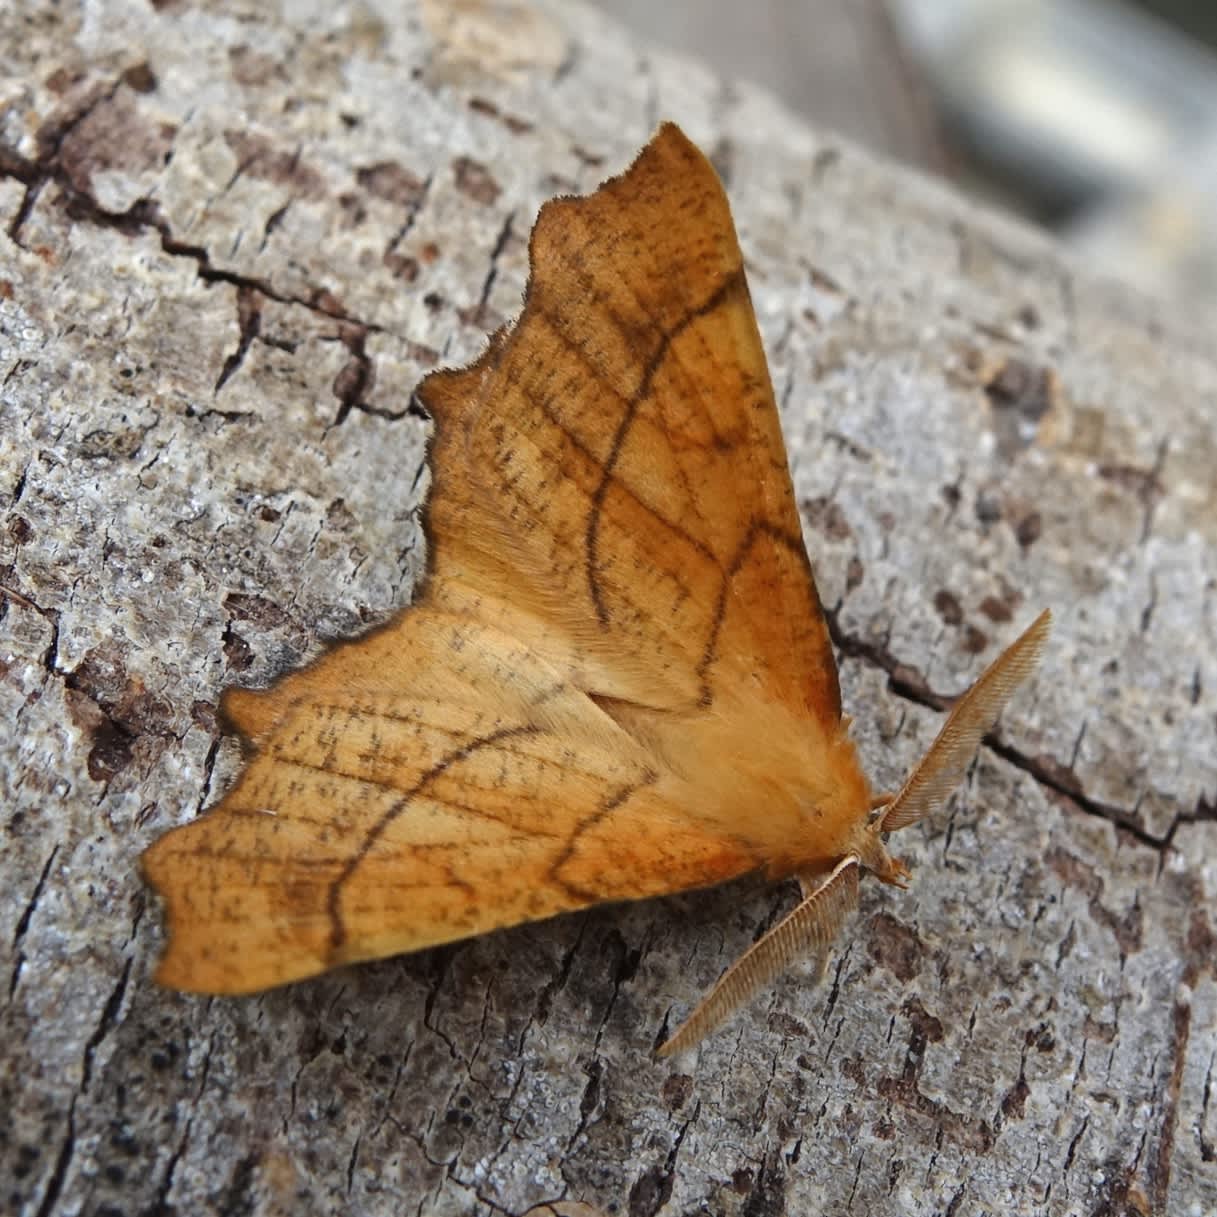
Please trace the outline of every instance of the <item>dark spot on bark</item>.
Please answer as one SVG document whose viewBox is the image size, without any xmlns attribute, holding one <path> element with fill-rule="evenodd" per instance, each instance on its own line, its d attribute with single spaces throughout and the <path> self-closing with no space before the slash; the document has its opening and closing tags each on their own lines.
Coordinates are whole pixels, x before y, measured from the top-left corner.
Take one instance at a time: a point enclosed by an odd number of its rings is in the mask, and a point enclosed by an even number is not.
<svg viewBox="0 0 1217 1217">
<path fill-rule="evenodd" d="M 813 158 L 812 164 L 813 170 L 813 177 L 819 177 L 826 173 L 838 164 L 842 156 L 841 148 L 834 146 L 825 146 L 817 151 Z"/>
<path fill-rule="evenodd" d="M 785 1174 L 772 1159 L 762 1167 L 755 1184 L 742 1209 L 743 1217 L 785 1217 L 786 1209 L 785 1185 L 786 1181 Z"/>
<path fill-rule="evenodd" d="M 572 196 L 579 194 L 579 185 L 574 179 L 555 173 L 547 173 L 541 178 L 540 185 L 542 192 L 547 196 Z"/>
<path fill-rule="evenodd" d="M 753 1182 L 753 1172 L 747 1168 L 739 1168 L 733 1172 L 730 1186 L 737 1195 L 743 1196 L 748 1195 L 752 1188 Z"/>
<path fill-rule="evenodd" d="M 33 534 L 33 529 L 28 520 L 20 515 L 14 514 L 9 520 L 7 526 L 8 533 L 16 545 L 21 545 L 28 541 Z"/>
<path fill-rule="evenodd" d="M 935 594 L 933 603 L 939 615 L 945 623 L 951 626 L 958 626 L 963 620 L 963 611 L 957 596 L 945 589 L 941 589 Z"/>
<path fill-rule="evenodd" d="M 671 1195 L 673 1180 L 670 1171 L 660 1166 L 651 1166 L 639 1177 L 630 1189 L 627 1202 L 628 1217 L 654 1217 L 667 1202 Z"/>
<path fill-rule="evenodd" d="M 1002 518 L 1002 510 L 999 502 L 993 497 L 983 492 L 977 495 L 975 506 L 975 513 L 980 523 L 991 524 L 996 522 Z"/>
<path fill-rule="evenodd" d="M 872 959 L 903 983 L 911 980 L 921 969 L 925 948 L 916 932 L 887 913 L 879 913 L 871 920 L 868 949 Z"/>
<path fill-rule="evenodd" d="M 1042 520 L 1040 514 L 1035 511 L 1030 511 L 1017 525 L 1015 531 L 1016 537 L 1020 545 L 1024 548 L 1028 548 L 1038 540 L 1042 532 Z"/>
<path fill-rule="evenodd" d="M 866 1069 L 865 1064 L 861 1056 L 855 1054 L 844 1058 L 839 1067 L 840 1073 L 858 1085 L 863 1086 L 866 1080 Z"/>
<path fill-rule="evenodd" d="M 341 316 L 345 311 L 340 297 L 328 289 L 321 288 L 310 293 L 310 303 L 318 309 L 337 317 Z M 360 326 L 345 327 L 352 330 L 362 330 Z M 345 334 L 341 336 L 343 341 L 347 341 Z"/>
<path fill-rule="evenodd" d="M 1143 944 L 1143 918 L 1140 903 L 1134 902 L 1123 915 L 1118 915 L 1100 901 L 1096 893 L 1089 902 L 1089 910 L 1093 920 L 1107 928 L 1112 934 L 1122 955 L 1126 956 L 1138 952 Z"/>
<path fill-rule="evenodd" d="M 347 506 L 343 497 L 338 497 L 331 501 L 326 510 L 325 517 L 327 527 L 339 532 L 349 532 L 357 525 L 356 517 Z"/>
<path fill-rule="evenodd" d="M 421 201 L 426 188 L 425 181 L 395 161 L 384 161 L 360 168 L 356 172 L 356 180 L 367 192 L 383 200 L 412 209 Z"/>
<path fill-rule="evenodd" d="M 323 176 L 302 160 L 298 148 L 282 148 L 269 138 L 259 133 L 243 129 L 230 129 L 224 132 L 225 140 L 236 156 L 243 174 L 290 188 L 294 194 L 315 198 L 323 196 L 325 192 Z"/>
<path fill-rule="evenodd" d="M 981 612 L 993 622 L 1001 624 L 1007 623 L 1011 620 L 1013 615 L 1011 609 L 1004 601 L 992 596 L 986 596 L 981 602 L 979 607 Z"/>
<path fill-rule="evenodd" d="M 263 629 L 277 629 L 289 624 L 290 618 L 286 613 L 271 601 L 259 595 L 233 592 L 227 595 L 224 600 L 224 607 L 234 619 L 252 622 Z"/>
<path fill-rule="evenodd" d="M 843 541 L 853 536 L 852 530 L 839 506 L 827 497 L 822 496 L 804 502 L 803 507 L 809 523 L 832 540 Z"/>
<path fill-rule="evenodd" d="M 1017 358 L 1007 358 L 985 384 L 985 391 L 995 409 L 1016 411 L 1020 416 L 1030 422 L 1038 422 L 1055 404 L 1057 389 L 1055 373 L 1052 369 L 1037 367 Z"/>
<path fill-rule="evenodd" d="M 343 213 L 345 222 L 347 227 L 356 227 L 364 222 L 367 217 L 367 210 L 363 196 L 350 190 L 339 195 L 337 201 Z"/>
<path fill-rule="evenodd" d="M 957 508 L 961 500 L 961 493 L 957 485 L 953 484 L 948 484 L 941 487 L 940 493 L 944 501 L 952 509 Z"/>
<path fill-rule="evenodd" d="M 770 1014 L 767 1023 L 769 1030 L 786 1037 L 806 1042 L 811 1038 L 808 1028 L 803 1022 L 784 1012 L 778 1011 Z"/>
<path fill-rule="evenodd" d="M 863 580 L 865 572 L 864 566 L 860 559 L 855 556 L 847 563 L 846 580 L 846 591 L 850 592 L 860 585 Z"/>
<path fill-rule="evenodd" d="M 128 460 L 139 454 L 143 439 L 143 432 L 135 427 L 118 427 L 112 430 L 97 429 L 88 433 L 79 439 L 73 446 L 76 455 L 87 460 L 105 459 L 114 460 Z"/>
<path fill-rule="evenodd" d="M 224 631 L 223 642 L 223 651 L 228 666 L 231 671 L 237 673 L 247 670 L 252 664 L 252 649 L 247 641 L 231 625 Z"/>
<path fill-rule="evenodd" d="M 808 277 L 812 285 L 820 291 L 839 296 L 845 295 L 844 288 L 831 276 L 820 268 L 813 266 L 807 266 Z"/>
<path fill-rule="evenodd" d="M 1025 1103 L 1031 1091 L 1024 1077 L 1020 1075 L 1015 1084 L 1006 1093 L 1003 1097 L 1000 1104 L 1002 1115 L 1008 1119 L 1023 1119 L 1025 1112 Z"/>
<path fill-rule="evenodd" d="M 136 101 L 130 92 L 119 91 L 110 98 L 93 107 L 80 122 L 71 128 L 60 144 L 58 158 L 60 168 L 74 189 L 84 194 L 92 194 L 92 176 L 99 171 L 113 171 L 128 174 L 150 173 L 160 169 L 166 163 L 177 128 L 170 124 L 153 122 L 140 112 Z"/>
<path fill-rule="evenodd" d="M 1152 509 L 1156 502 L 1165 492 L 1157 467 L 1149 468 L 1125 464 L 1104 464 L 1099 466 L 1097 472 L 1102 479 L 1119 487 L 1127 493 L 1137 498 L 1147 511 Z"/>
<path fill-rule="evenodd" d="M 894 1139 L 896 1134 L 896 1128 L 894 1123 L 889 1119 L 885 1117 L 881 1117 L 872 1126 L 872 1131 L 875 1137 L 881 1140 L 890 1141 Z"/>
<path fill-rule="evenodd" d="M 149 94 L 156 90 L 158 81 L 149 64 L 145 61 L 127 68 L 123 73 L 122 79 L 125 84 L 134 91 L 141 94 Z"/>
<path fill-rule="evenodd" d="M 944 1036 L 943 1026 L 940 1020 L 926 1011 L 919 999 L 912 997 L 901 1008 L 912 1026 L 914 1037 L 919 1037 L 923 1042 L 941 1042 Z"/>
<path fill-rule="evenodd" d="M 630 948 L 617 930 L 611 930 L 605 946 L 617 957 L 617 963 L 613 971 L 614 983 L 619 986 L 629 983 L 636 976 L 641 959 L 641 951 L 636 948 Z"/>
<path fill-rule="evenodd" d="M 575 144 L 571 146 L 572 153 L 586 166 L 592 168 L 600 168 L 604 163 L 604 156 L 591 152 L 581 145 Z"/>
<path fill-rule="evenodd" d="M 439 360 L 440 356 L 438 351 L 424 344 L 408 341 L 406 345 L 408 355 L 418 363 L 424 366 L 434 366 Z M 414 413 L 408 407 L 407 412 Z"/>
<path fill-rule="evenodd" d="M 580 1101 L 580 1118 L 584 1126 L 600 1101 L 601 1083 L 603 1072 L 603 1065 L 599 1060 L 593 1059 L 586 1065 L 584 1070 L 588 1077 L 588 1081 Z"/>
<path fill-rule="evenodd" d="M 694 1086 L 692 1077 L 685 1074 L 673 1074 L 664 1082 L 661 1093 L 663 1101 L 670 1110 L 676 1110 L 686 1102 L 692 1094 Z"/>
<path fill-rule="evenodd" d="M 222 1195 L 218 1200 L 216 1210 L 228 1217 L 246 1217 L 256 1211 L 256 1199 L 255 1190 L 257 1159 L 256 1155 L 250 1154 L 241 1159 L 237 1164 Z"/>
<path fill-rule="evenodd" d="M 1025 1045 L 1043 1054 L 1050 1054 L 1055 1050 L 1056 1042 L 1055 1037 L 1047 1023 L 1042 1023 L 1026 1033 L 1024 1039 Z"/>
<path fill-rule="evenodd" d="M 468 103 L 469 107 L 472 111 L 497 120 L 513 134 L 523 134 L 533 130 L 533 122 L 503 112 L 495 103 L 480 97 L 471 97 Z"/>
<path fill-rule="evenodd" d="M 231 48 L 229 52 L 229 61 L 232 77 L 236 83 L 246 87 L 263 85 L 282 75 L 280 64 L 274 57 L 252 50 L 249 46 L 242 45 Z"/>
<path fill-rule="evenodd" d="M 466 156 L 462 156 L 453 161 L 456 188 L 479 204 L 490 206 L 495 202 L 501 193 L 501 188 L 487 169 L 480 163 Z"/>
<path fill-rule="evenodd" d="M 44 87 L 55 96 L 63 96 L 84 79 L 83 73 L 78 70 L 63 66 L 52 71 L 44 80 Z"/>
<path fill-rule="evenodd" d="M 97 782 L 108 782 L 129 765 L 133 756 L 133 740 L 113 719 L 103 716 L 92 729 L 93 742 L 87 758 L 87 767 L 90 777 Z"/>
<path fill-rule="evenodd" d="M 383 255 L 382 262 L 394 277 L 406 283 L 412 283 L 416 281 L 420 271 L 418 260 L 411 256 L 401 254 L 395 251 L 388 251 Z"/>
<path fill-rule="evenodd" d="M 1041 324 L 1041 320 L 1038 312 L 1032 304 L 1025 304 L 1020 308 L 1016 314 L 1016 318 L 1026 329 L 1033 330 L 1038 328 Z"/>
<path fill-rule="evenodd" d="M 432 291 L 426 294 L 423 298 L 424 305 L 432 312 L 437 312 L 445 306 L 446 302 L 444 297 L 440 293 Z"/>
<path fill-rule="evenodd" d="M 1217 937 L 1202 908 L 1195 908 L 1190 919 L 1187 937 L 1187 954 L 1183 980 L 1190 987 L 1194 987 L 1203 970 L 1217 971 Z"/>
<path fill-rule="evenodd" d="M 715 144 L 709 154 L 710 161 L 725 187 L 730 189 L 735 159 L 735 148 L 729 137 L 723 136 Z"/>
<path fill-rule="evenodd" d="M 332 386 L 333 395 L 342 403 L 351 408 L 364 400 L 366 393 L 370 388 L 370 366 L 365 356 L 359 352 L 346 362 L 335 376 Z"/>
<path fill-rule="evenodd" d="M 981 654 L 988 646 L 988 638 L 986 634 L 975 626 L 967 625 L 964 630 L 960 642 L 962 649 L 971 654 Z"/>
<path fill-rule="evenodd" d="M 17 1147 L 16 1160 L 13 1166 L 14 1176 L 18 1179 L 25 1179 L 37 1164 L 40 1157 L 40 1150 L 38 1146 L 26 1142 Z"/>
<path fill-rule="evenodd" d="M 88 651 L 79 666 L 65 676 L 68 709 L 74 721 L 92 739 L 87 765 L 91 777 L 98 782 L 109 781 L 131 763 L 138 743 L 143 737 L 166 738 L 170 735 L 171 708 L 148 691 L 141 677 L 127 674 L 122 653 L 116 648 L 99 647 Z"/>
<path fill-rule="evenodd" d="M 469 325 L 481 330 L 496 330 L 502 325 L 504 320 L 503 316 L 484 302 L 480 302 L 473 306 L 458 309 L 458 315 L 463 324 Z"/>
<path fill-rule="evenodd" d="M 1079 889 L 1093 896 L 1102 891 L 1103 883 L 1102 878 L 1089 866 L 1080 859 L 1059 847 L 1052 847 L 1045 853 L 1045 861 L 1064 885 Z"/>
<path fill-rule="evenodd" d="M 269 523 L 275 523 L 281 518 L 282 514 L 279 510 L 267 504 L 263 504 L 258 507 L 257 512 L 258 517 L 262 520 Z"/>
</svg>

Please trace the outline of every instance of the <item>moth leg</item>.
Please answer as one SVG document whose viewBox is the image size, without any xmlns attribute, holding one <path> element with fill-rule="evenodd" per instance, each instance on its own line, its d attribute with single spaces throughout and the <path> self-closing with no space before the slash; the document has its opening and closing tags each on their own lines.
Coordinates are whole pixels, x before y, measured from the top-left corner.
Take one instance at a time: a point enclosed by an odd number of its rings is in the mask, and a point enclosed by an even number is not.
<svg viewBox="0 0 1217 1217">
<path fill-rule="evenodd" d="M 896 792 L 889 792 L 873 796 L 871 800 L 869 811 L 874 812 L 879 811 L 895 800 L 896 796 Z"/>
<path fill-rule="evenodd" d="M 713 988 L 680 1027 L 658 1050 L 659 1055 L 666 1056 L 692 1046 L 721 1024 L 797 958 L 813 950 L 819 959 L 817 982 L 827 968 L 828 950 L 846 917 L 857 905 L 860 860 L 852 854 L 842 860 L 802 902 L 727 969 Z"/>
</svg>

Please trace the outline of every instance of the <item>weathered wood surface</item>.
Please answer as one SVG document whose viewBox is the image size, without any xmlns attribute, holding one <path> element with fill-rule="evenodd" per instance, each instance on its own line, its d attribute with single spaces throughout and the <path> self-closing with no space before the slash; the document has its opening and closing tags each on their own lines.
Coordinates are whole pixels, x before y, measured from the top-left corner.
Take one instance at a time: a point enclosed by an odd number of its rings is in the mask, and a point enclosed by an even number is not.
<svg viewBox="0 0 1217 1217">
<path fill-rule="evenodd" d="M 19 1214 L 216 1212 L 500 1213 L 564 1195 L 622 1213 L 1203 1214 L 1217 1211 L 1214 931 L 1217 841 L 1217 371 L 1206 319 L 1176 316 L 1071 266 L 1047 242 L 797 123 L 756 93 L 644 50 L 581 7 L 407 5 L 389 18 L 362 4 L 50 4 L 0 6 L 0 659 L 3 856 L 0 1028 L 0 1208 Z M 908 893 L 870 887 L 821 990 L 792 975 L 690 1059 L 654 1061 L 656 1037 L 791 898 L 760 883 L 572 917 L 234 1002 L 160 992 L 149 981 L 162 930 L 136 869 L 142 847 L 216 797 L 239 760 L 214 723 L 223 685 L 262 682 L 404 603 L 421 565 L 426 422 L 407 409 L 412 385 L 434 362 L 465 359 L 519 302 L 531 216 L 550 193 L 585 189 L 624 165 L 663 115 L 713 150 L 730 188 L 782 408 L 811 550 L 845 650 L 842 684 L 876 782 L 893 784 L 935 730 L 937 697 L 960 689 L 1038 607 L 1052 605 L 1059 625 L 1041 677 L 1016 703 L 947 816 L 899 843 L 916 870 Z"/>
</svg>

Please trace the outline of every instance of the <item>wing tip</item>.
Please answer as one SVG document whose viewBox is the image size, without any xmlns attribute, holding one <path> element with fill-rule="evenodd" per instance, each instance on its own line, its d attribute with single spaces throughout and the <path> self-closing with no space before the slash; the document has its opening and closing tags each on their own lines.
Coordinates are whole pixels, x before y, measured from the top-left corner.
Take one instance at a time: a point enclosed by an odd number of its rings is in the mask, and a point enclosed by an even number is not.
<svg viewBox="0 0 1217 1217">
<path fill-rule="evenodd" d="M 556 195 L 541 206 L 529 237 L 529 273 L 519 314 L 492 334 L 486 348 L 472 363 L 436 369 L 420 381 L 414 394 L 430 415 L 442 425 L 479 400 L 482 381 L 494 367 L 511 338 L 527 319 L 550 248 L 559 243 L 556 230 L 568 224 L 571 216 L 583 213 L 594 215 L 606 199 L 631 189 L 641 177 L 673 178 L 673 165 L 679 161 L 696 172 L 689 180 L 710 179 L 721 193 L 721 184 L 712 163 L 676 123 L 666 119 L 625 170 L 604 180 L 597 188 L 583 195 Z"/>
</svg>

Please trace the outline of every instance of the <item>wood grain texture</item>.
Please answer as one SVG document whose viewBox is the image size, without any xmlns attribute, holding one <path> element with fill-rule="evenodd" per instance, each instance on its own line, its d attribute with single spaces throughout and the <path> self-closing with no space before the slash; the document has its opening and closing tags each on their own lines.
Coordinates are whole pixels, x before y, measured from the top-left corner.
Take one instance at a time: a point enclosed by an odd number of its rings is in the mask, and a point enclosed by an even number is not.
<svg viewBox="0 0 1217 1217">
<path fill-rule="evenodd" d="M 793 121 L 761 96 L 647 49 L 578 7 L 540 9 L 565 57 L 484 72 L 415 23 L 258 10 L 234 24 L 227 6 L 129 6 L 114 0 L 90 15 L 37 3 L 0 8 L 0 350 L 0 698 L 0 795 L 6 883 L 0 887 L 3 1208 L 23 1214 L 177 1211 L 343 1211 L 513 1214 L 562 1196 L 618 1212 L 1080 1214 L 1213 1211 L 1213 918 L 1216 517 L 1211 403 L 1217 395 L 1209 318 L 1178 315 L 1070 264 L 1046 241 Z M 904 833 L 918 882 L 907 894 L 863 889 L 849 945 L 818 990 L 792 976 L 689 1065 L 652 1061 L 637 1035 L 698 995 L 794 898 L 752 884 L 571 916 L 229 1002 L 164 994 L 150 980 L 163 941 L 134 864 L 142 848 L 227 790 L 241 759 L 216 729 L 221 688 L 264 683 L 400 608 L 423 564 L 424 422 L 408 411 L 411 391 L 438 362 L 465 363 L 519 306 L 532 215 L 556 191 L 586 191 L 642 144 L 660 116 L 676 117 L 725 173 L 793 465 L 794 494 L 842 658 L 842 694 L 876 787 L 893 789 L 940 727 L 942 699 L 965 688 L 1034 605 L 1055 606 L 1051 680 L 1018 700 L 942 821 Z"/>
</svg>

